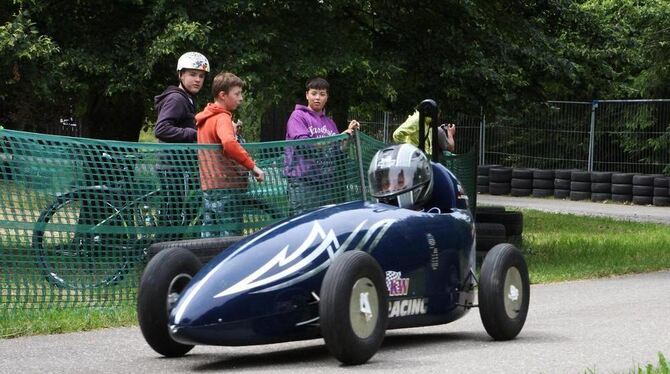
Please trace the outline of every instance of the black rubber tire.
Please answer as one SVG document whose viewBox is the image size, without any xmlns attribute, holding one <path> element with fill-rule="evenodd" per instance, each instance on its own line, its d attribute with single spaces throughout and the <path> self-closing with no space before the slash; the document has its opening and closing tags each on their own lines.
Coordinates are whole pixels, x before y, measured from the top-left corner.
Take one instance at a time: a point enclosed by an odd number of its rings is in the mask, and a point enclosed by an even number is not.
<svg viewBox="0 0 670 374">
<path fill-rule="evenodd" d="M 530 296 L 530 285 L 526 261 L 520 251 L 512 244 L 505 243 L 497 245 L 489 251 L 483 262 L 479 282 L 478 299 L 481 320 L 488 334 L 495 340 L 501 341 L 515 338 L 522 329 L 528 313 Z"/>
<path fill-rule="evenodd" d="M 500 223 L 475 223 L 476 241 L 476 252 L 485 253 L 487 252 L 496 245 L 501 243 L 506 242 L 507 235 L 505 226 Z"/>
<path fill-rule="evenodd" d="M 636 174 L 634 173 L 613 173 L 611 179 L 611 183 L 614 184 L 632 184 L 634 174 L 635 176 Z"/>
<path fill-rule="evenodd" d="M 512 175 L 512 168 L 506 167 L 499 167 L 495 168 L 490 168 L 489 173 L 490 182 L 509 183 L 511 179 Z"/>
<path fill-rule="evenodd" d="M 479 175 L 481 176 L 477 176 L 477 185 L 488 186 L 490 179 L 488 176 L 483 176 Z"/>
<path fill-rule="evenodd" d="M 142 275 L 138 290 L 137 315 L 141 331 L 148 344 L 158 353 L 167 357 L 179 357 L 184 355 L 192 349 L 194 345 L 188 345 L 176 342 L 171 337 L 168 331 L 168 321 L 171 307 L 168 303 L 168 299 L 178 299 L 178 295 L 183 291 L 190 280 L 198 272 L 202 265 L 195 255 L 185 248 L 174 247 L 159 252 L 147 265 Z"/>
<path fill-rule="evenodd" d="M 512 172 L 512 178 L 515 179 L 528 179 L 532 180 L 533 178 L 533 170 L 531 169 L 524 169 L 526 168 L 520 169 L 516 169 L 515 167 Z"/>
<path fill-rule="evenodd" d="M 591 182 L 594 183 L 605 183 L 610 184 L 611 182 L 612 176 L 612 172 L 592 172 L 591 175 Z"/>
<path fill-rule="evenodd" d="M 632 200 L 634 204 L 639 205 L 651 205 L 653 202 L 653 200 L 652 196 L 639 196 L 633 195 L 633 199 Z"/>
<path fill-rule="evenodd" d="M 554 189 L 558 189 L 569 190 L 571 181 L 568 179 L 554 179 Z"/>
<path fill-rule="evenodd" d="M 633 189 L 633 185 L 631 184 L 612 184 L 611 187 L 611 192 L 614 194 L 621 194 L 632 195 Z"/>
<path fill-rule="evenodd" d="M 512 187 L 510 191 L 510 196 L 519 197 L 524 197 L 529 196 L 531 195 L 533 190 L 529 188 L 516 188 Z"/>
<path fill-rule="evenodd" d="M 632 183 L 633 185 L 644 186 L 653 186 L 654 180 L 655 177 L 651 175 L 634 175 L 632 179 Z"/>
<path fill-rule="evenodd" d="M 612 201 L 617 202 L 625 203 L 626 202 L 631 202 L 633 197 L 632 194 L 617 194 L 613 193 L 612 196 Z"/>
<path fill-rule="evenodd" d="M 595 192 L 591 194 L 591 201 L 594 202 L 600 202 L 604 201 L 611 200 L 612 196 L 611 193 L 601 193 Z"/>
<path fill-rule="evenodd" d="M 476 207 L 476 213 L 484 213 L 501 212 L 505 212 L 506 207 L 502 206 L 480 206 Z"/>
<path fill-rule="evenodd" d="M 488 186 L 477 185 L 476 188 L 477 193 L 482 194 L 488 194 L 489 192 L 489 186 L 487 185 Z"/>
<path fill-rule="evenodd" d="M 483 175 L 488 176 L 491 168 L 497 168 L 502 166 L 503 165 L 495 164 L 491 164 L 489 165 L 481 165 L 477 166 L 477 175 Z"/>
<path fill-rule="evenodd" d="M 575 201 L 588 200 L 592 197 L 590 192 L 576 191 L 571 191 L 569 196 L 571 200 Z"/>
<path fill-rule="evenodd" d="M 668 187 L 654 187 L 653 190 L 653 196 L 666 197 L 669 195 L 669 191 Z"/>
<path fill-rule="evenodd" d="M 554 189 L 554 179 L 533 179 L 532 184 L 533 188 L 536 189 Z"/>
<path fill-rule="evenodd" d="M 596 193 L 611 193 L 611 183 L 597 182 L 593 182 L 595 183 L 591 183 L 591 192 Z"/>
<path fill-rule="evenodd" d="M 532 192 L 532 196 L 540 198 L 551 197 L 554 195 L 554 191 L 555 190 L 551 189 L 533 188 Z"/>
<path fill-rule="evenodd" d="M 552 169 L 537 169 L 533 171 L 533 179 L 549 180 L 553 180 L 555 177 L 555 171 Z"/>
<path fill-rule="evenodd" d="M 670 206 L 670 197 L 656 196 L 652 198 L 652 202 L 654 206 L 665 207 Z"/>
<path fill-rule="evenodd" d="M 203 265 L 208 262 L 214 257 L 232 245 L 238 242 L 244 238 L 243 236 L 233 236 L 229 237 L 219 237 L 198 239 L 194 239 L 154 243 L 148 249 L 148 258 L 150 259 L 160 252 L 168 249 L 177 247 L 186 249 L 192 252 Z"/>
<path fill-rule="evenodd" d="M 654 187 L 669 187 L 669 181 L 668 183 L 669 178 L 667 177 L 656 177 L 653 183 Z"/>
<path fill-rule="evenodd" d="M 510 193 L 511 189 L 510 183 L 509 182 L 505 183 L 501 182 L 490 182 L 489 187 L 489 193 L 492 195 L 506 195 Z"/>
<path fill-rule="evenodd" d="M 522 212 L 518 211 L 490 212 L 483 212 L 477 211 L 475 217 L 475 221 L 477 224 L 482 223 L 498 223 L 504 225 L 506 232 L 505 236 L 514 235 L 520 235 L 523 231 L 523 216 Z"/>
<path fill-rule="evenodd" d="M 654 189 L 652 186 L 648 185 L 633 185 L 632 194 L 635 196 L 653 196 Z"/>
<path fill-rule="evenodd" d="M 347 251 L 334 259 L 327 271 L 321 286 L 319 308 L 321 332 L 330 353 L 341 362 L 346 365 L 356 365 L 365 363 L 377 352 L 384 338 L 388 320 L 388 291 L 386 286 L 384 273 L 377 261 L 368 253 L 361 251 Z M 369 325 L 370 321 L 362 321 L 363 316 L 351 316 L 351 306 L 354 289 L 358 282 L 363 282 L 365 287 L 375 291 L 378 301 L 373 305 L 369 305 L 372 311 L 377 311 L 373 325 Z M 365 331 L 366 336 L 361 336 L 355 332 L 352 320 L 361 322 L 366 330 L 371 328 L 371 332 Z M 354 305 L 360 304 L 360 299 L 357 300 Z"/>
<path fill-rule="evenodd" d="M 572 181 L 570 185 L 570 190 L 576 192 L 590 192 L 591 184 L 590 182 L 589 182 Z"/>
<path fill-rule="evenodd" d="M 558 169 L 556 170 L 555 171 L 555 179 L 558 179 L 571 180 L 571 175 L 573 171 L 579 171 L 575 169 Z"/>
<path fill-rule="evenodd" d="M 512 178 L 510 184 L 511 188 L 524 189 L 532 189 L 533 185 L 533 180 L 531 179 L 524 179 Z"/>
<path fill-rule="evenodd" d="M 582 171 L 573 171 L 571 174 L 571 181 L 576 182 L 591 182 L 590 172 Z"/>
<path fill-rule="evenodd" d="M 560 199 L 564 199 L 569 198 L 570 192 L 570 190 L 566 189 L 555 189 L 554 192 L 554 197 Z"/>
</svg>

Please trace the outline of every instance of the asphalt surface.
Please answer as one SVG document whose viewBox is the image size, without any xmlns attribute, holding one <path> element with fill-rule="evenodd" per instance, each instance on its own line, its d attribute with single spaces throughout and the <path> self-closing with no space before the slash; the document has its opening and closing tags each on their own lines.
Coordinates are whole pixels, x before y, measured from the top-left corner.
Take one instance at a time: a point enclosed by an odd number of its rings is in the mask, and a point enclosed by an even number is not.
<svg viewBox="0 0 670 374">
<path fill-rule="evenodd" d="M 599 373 L 625 373 L 639 365 L 658 362 L 659 351 L 670 359 L 670 296 L 670 271 L 631 276 L 532 286 L 529 316 L 523 331 L 514 341 L 493 342 L 483 328 L 476 308 L 460 320 L 448 325 L 389 331 L 381 349 L 367 364 L 357 367 L 343 367 L 329 355 L 322 340 L 249 347 L 216 347 L 198 346 L 187 356 L 177 359 L 163 359 L 149 348 L 137 327 L 101 330 L 90 332 L 0 340 L 0 373 L 144 373 L 203 372 L 272 372 L 305 373 L 361 370 L 388 373 L 581 373 L 591 369 Z"/>
<path fill-rule="evenodd" d="M 627 205 L 615 203 L 607 203 L 579 201 L 574 201 L 558 199 L 525 197 L 497 196 L 484 194 L 477 196 L 477 206 L 483 205 L 502 206 L 526 209 L 532 209 L 555 213 L 565 213 L 586 216 L 593 216 L 608 217 L 621 220 L 624 220 L 670 224 L 670 207 L 664 207 L 633 205 Z"/>
</svg>

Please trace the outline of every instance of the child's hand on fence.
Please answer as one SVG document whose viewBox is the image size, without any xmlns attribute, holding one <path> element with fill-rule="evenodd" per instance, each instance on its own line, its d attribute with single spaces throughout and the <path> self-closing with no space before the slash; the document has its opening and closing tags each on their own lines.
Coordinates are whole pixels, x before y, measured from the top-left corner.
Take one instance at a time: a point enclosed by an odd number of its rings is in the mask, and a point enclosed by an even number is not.
<svg viewBox="0 0 670 374">
<path fill-rule="evenodd" d="M 256 166 L 254 166 L 254 168 L 252 171 L 253 174 L 257 181 L 258 182 L 263 182 L 264 180 L 265 174 L 264 176 L 264 171 L 259 168 Z"/>
<path fill-rule="evenodd" d="M 353 134 L 354 130 L 360 129 L 360 124 L 358 121 L 354 120 L 352 120 L 349 124 L 347 130 L 344 131 L 344 133 L 351 135 Z"/>
</svg>

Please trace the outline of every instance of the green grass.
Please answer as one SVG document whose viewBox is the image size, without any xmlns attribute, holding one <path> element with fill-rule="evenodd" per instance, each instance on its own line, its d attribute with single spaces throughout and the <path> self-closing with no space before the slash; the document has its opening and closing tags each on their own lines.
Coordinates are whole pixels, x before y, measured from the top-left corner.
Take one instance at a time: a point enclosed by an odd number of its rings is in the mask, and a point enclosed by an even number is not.
<svg viewBox="0 0 670 374">
<path fill-rule="evenodd" d="M 97 329 L 135 325 L 137 320 L 134 305 L 111 308 L 93 308 L 45 310 L 14 310 L 0 312 L 0 338 L 10 338 L 29 335 L 52 334 L 79 331 L 85 331 Z"/>
<path fill-rule="evenodd" d="M 659 360 L 658 365 L 648 364 L 643 367 L 638 365 L 635 369 L 632 369 L 627 372 L 630 374 L 670 374 L 670 368 L 663 354 L 659 352 L 658 354 Z M 588 369 L 583 372 L 586 374 L 596 374 L 598 370 L 592 369 Z"/>
<path fill-rule="evenodd" d="M 670 269 L 670 227 L 666 225 L 625 222 L 608 219 L 546 213 L 535 211 L 524 211 L 524 227 L 523 250 L 528 263 L 532 283 L 545 283 Z M 90 330 L 100 328 L 137 325 L 134 305 L 107 309 L 73 309 L 26 311 L 20 310 L 0 311 L 0 338 Z"/>
<path fill-rule="evenodd" d="M 647 223 L 636 223 L 603 218 L 584 217 L 571 215 L 546 213 L 535 211 L 524 211 L 523 247 L 529 266 L 532 283 L 542 283 L 611 276 L 632 273 L 648 272 L 670 268 L 670 227 L 666 225 Z"/>
</svg>

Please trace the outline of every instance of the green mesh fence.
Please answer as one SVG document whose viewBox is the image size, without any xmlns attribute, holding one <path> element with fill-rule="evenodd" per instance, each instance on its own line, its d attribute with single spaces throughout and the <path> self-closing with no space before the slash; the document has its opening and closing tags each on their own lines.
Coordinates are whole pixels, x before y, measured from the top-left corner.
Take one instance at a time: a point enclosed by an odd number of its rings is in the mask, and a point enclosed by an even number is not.
<svg viewBox="0 0 670 374">
<path fill-rule="evenodd" d="M 220 146 L 118 142 L 54 136 L 0 129 L 0 282 L 0 310 L 111 306 L 135 304 L 137 286 L 146 258 L 146 250 L 153 242 L 230 235 L 247 235 L 276 221 L 323 205 L 361 199 L 365 185 L 367 168 L 375 152 L 386 145 L 362 133 L 358 139 L 346 135 L 289 142 L 248 143 L 243 146 L 265 174 L 265 180 L 259 183 L 246 171 L 224 157 Z M 452 170 L 472 176 L 473 192 L 475 166 L 458 166 L 469 161 L 468 154 L 449 160 Z"/>
</svg>

